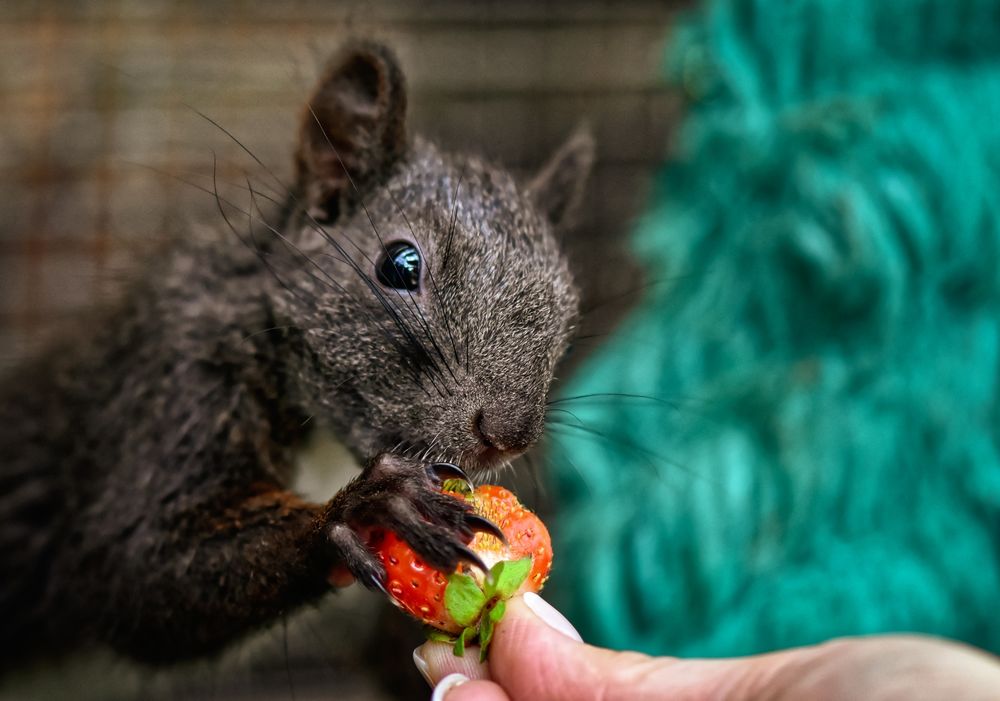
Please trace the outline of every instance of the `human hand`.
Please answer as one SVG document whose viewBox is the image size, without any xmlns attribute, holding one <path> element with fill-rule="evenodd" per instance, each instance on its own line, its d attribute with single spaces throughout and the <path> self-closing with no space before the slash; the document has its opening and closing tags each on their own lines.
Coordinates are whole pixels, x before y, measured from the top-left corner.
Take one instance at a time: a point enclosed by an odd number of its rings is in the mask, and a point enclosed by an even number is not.
<svg viewBox="0 0 1000 701">
<path fill-rule="evenodd" d="M 430 642 L 417 649 L 413 657 L 431 684 L 437 684 L 432 701 L 639 701 L 881 701 L 995 701 L 1000 698 L 1000 661 L 986 653 L 952 642 L 919 636 L 895 635 L 840 639 L 819 645 L 751 657 L 719 660 L 690 660 L 649 656 L 633 652 L 617 652 L 586 645 L 565 618 L 535 594 L 508 601 L 507 613 L 494 634 L 488 665 L 478 664 L 478 650 L 470 648 L 462 659 L 454 656 L 449 645 Z"/>
</svg>

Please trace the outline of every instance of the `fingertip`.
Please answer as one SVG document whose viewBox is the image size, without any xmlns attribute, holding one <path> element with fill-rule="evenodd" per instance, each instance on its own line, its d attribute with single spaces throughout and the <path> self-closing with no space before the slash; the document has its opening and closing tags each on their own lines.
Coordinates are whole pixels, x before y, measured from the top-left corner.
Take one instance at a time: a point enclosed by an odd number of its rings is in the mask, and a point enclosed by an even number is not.
<svg viewBox="0 0 1000 701">
<path fill-rule="evenodd" d="M 505 656 L 509 653 L 516 652 L 524 653 L 533 650 L 544 651 L 554 646 L 561 648 L 565 646 L 575 648 L 581 644 L 581 637 L 565 617 L 536 594 L 526 594 L 508 601 L 505 616 L 497 625 L 491 656 L 499 654 Z"/>
<path fill-rule="evenodd" d="M 442 679 L 442 690 L 439 696 L 437 688 L 435 691 L 431 701 L 510 701 L 510 698 L 498 684 L 484 680 L 460 680 L 456 678 L 456 684 L 445 685 L 448 678 Z"/>
<path fill-rule="evenodd" d="M 582 637 L 566 617 L 537 594 L 532 592 L 527 592 L 522 597 L 523 603 L 537 616 L 550 627 L 557 631 L 578 642 L 583 642 Z"/>
<path fill-rule="evenodd" d="M 435 686 L 432 694 L 431 701 L 444 701 L 446 697 L 455 698 L 454 691 L 459 687 L 470 681 L 468 677 L 458 673 L 452 673 L 441 679 Z"/>
</svg>

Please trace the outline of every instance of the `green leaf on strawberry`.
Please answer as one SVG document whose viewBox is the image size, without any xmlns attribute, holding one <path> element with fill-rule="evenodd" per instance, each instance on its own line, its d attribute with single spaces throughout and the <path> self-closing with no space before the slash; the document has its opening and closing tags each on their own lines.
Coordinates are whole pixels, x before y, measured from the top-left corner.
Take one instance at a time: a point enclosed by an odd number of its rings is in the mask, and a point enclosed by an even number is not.
<svg viewBox="0 0 1000 701">
<path fill-rule="evenodd" d="M 465 649 L 466 641 L 474 639 L 477 632 L 477 628 L 471 627 L 467 627 L 461 631 L 453 648 L 453 654 L 458 657 L 463 657 Z"/>
<path fill-rule="evenodd" d="M 449 575 L 444 597 L 445 609 L 456 623 L 464 627 L 470 626 L 475 623 L 488 600 L 483 591 L 472 577 L 463 573 L 454 573 Z"/>
<path fill-rule="evenodd" d="M 457 638 L 440 633 L 428 635 L 433 639 L 454 643 L 455 656 L 463 656 L 466 644 L 479 639 L 481 660 L 485 660 L 496 623 L 500 621 L 506 610 L 505 600 L 514 595 L 528 576 L 532 565 L 532 557 L 528 556 L 519 560 L 499 562 L 494 565 L 482 586 L 472 576 L 462 573 L 454 573 L 449 576 L 444 598 L 445 609 L 450 617 L 464 628 Z"/>
<path fill-rule="evenodd" d="M 429 641 L 442 642 L 452 644 L 456 642 L 458 636 L 440 630 L 428 625 L 424 626 L 424 635 Z"/>
<path fill-rule="evenodd" d="M 506 604 L 505 600 L 501 599 L 494 604 L 483 617 L 480 623 L 479 632 L 480 654 L 480 662 L 485 662 L 488 654 L 488 650 L 492 639 L 496 624 L 501 620 L 505 613 L 506 608 Z"/>
<path fill-rule="evenodd" d="M 528 556 L 518 560 L 510 560 L 497 562 L 493 567 L 484 585 L 483 591 L 487 601 L 496 597 L 503 599 L 510 598 L 521 586 L 528 576 L 532 566 L 532 557 Z"/>
</svg>

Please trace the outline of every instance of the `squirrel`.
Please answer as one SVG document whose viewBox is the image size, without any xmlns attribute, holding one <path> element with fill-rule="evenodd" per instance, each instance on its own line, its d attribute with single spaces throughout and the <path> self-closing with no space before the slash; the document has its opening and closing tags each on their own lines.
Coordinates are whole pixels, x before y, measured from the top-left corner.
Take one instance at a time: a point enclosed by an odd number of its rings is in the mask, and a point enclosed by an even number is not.
<svg viewBox="0 0 1000 701">
<path fill-rule="evenodd" d="M 577 320 L 578 293 L 556 238 L 580 202 L 595 153 L 591 136 L 578 130 L 526 184 L 478 157 L 450 154 L 407 130 L 405 77 L 393 52 L 378 43 L 356 40 L 334 55 L 302 112 L 294 158 L 295 176 L 273 224 L 252 204 L 240 209 L 216 196 L 224 225 L 212 241 L 177 240 L 142 273 L 115 305 L 100 312 L 85 330 L 52 346 L 0 382 L 0 651 L 4 667 L 98 642 L 144 664 L 167 664 L 210 654 L 331 590 L 331 572 L 345 572 L 370 589 L 380 589 L 385 573 L 364 540 L 371 527 L 392 528 L 430 565 L 447 571 L 477 558 L 465 545 L 474 532 L 497 528 L 439 490 L 441 481 L 508 463 L 531 446 L 543 430 L 548 390 Z M 313 417 L 331 427 L 365 468 L 326 504 L 310 503 L 288 489 L 292 458 Z"/>
</svg>

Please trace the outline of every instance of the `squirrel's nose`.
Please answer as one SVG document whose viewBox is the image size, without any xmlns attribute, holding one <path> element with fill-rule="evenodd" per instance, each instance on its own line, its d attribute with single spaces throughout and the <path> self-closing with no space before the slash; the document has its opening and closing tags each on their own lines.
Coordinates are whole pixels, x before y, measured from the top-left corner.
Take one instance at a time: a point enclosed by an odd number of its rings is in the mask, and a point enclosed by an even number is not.
<svg viewBox="0 0 1000 701">
<path fill-rule="evenodd" d="M 477 412 L 473 420 L 473 432 L 484 447 L 511 453 L 521 453 L 528 449 L 535 440 L 539 432 L 539 428 L 534 417 L 528 413 L 518 416 L 511 412 L 504 412 L 484 407 Z"/>
</svg>

